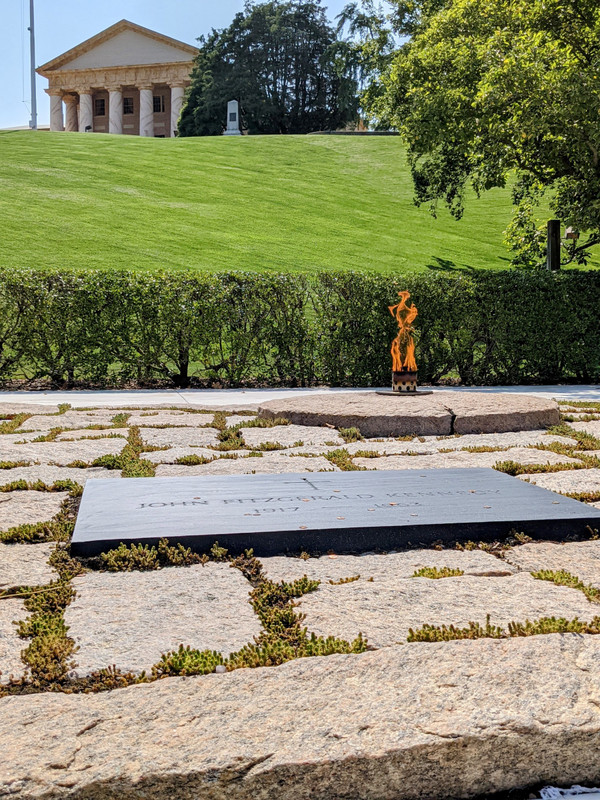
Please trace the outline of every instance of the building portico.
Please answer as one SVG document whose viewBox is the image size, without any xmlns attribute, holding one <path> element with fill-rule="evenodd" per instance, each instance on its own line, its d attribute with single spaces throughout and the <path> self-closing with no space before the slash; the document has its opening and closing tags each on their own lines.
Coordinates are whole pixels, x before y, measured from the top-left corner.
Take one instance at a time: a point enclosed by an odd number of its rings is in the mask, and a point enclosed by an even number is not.
<svg viewBox="0 0 600 800">
<path fill-rule="evenodd" d="M 46 91 L 50 97 L 50 130 L 55 131 L 74 131 L 164 137 L 174 137 L 193 63 L 196 48 L 124 20 L 38 69 L 38 73 L 48 78 L 50 87 Z"/>
</svg>

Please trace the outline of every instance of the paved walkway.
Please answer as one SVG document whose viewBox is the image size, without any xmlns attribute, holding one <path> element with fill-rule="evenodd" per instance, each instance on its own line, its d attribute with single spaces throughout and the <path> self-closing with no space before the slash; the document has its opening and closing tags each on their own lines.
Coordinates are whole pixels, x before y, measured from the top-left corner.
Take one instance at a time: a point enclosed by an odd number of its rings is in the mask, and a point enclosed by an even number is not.
<svg viewBox="0 0 600 800">
<path fill-rule="evenodd" d="M 183 403 L 191 405 L 209 407 L 240 406 L 246 404 L 252 407 L 267 401 L 292 395 L 323 394 L 334 392 L 354 392 L 375 391 L 369 388 L 318 388 L 314 389 L 250 389 L 160 390 L 70 391 L 30 391 L 0 392 L 0 403 L 51 404 L 69 403 L 75 408 L 94 406 L 137 405 L 143 406 L 177 404 Z M 505 393 L 513 392 L 536 395 L 559 399 L 600 401 L 600 385 L 554 385 L 548 386 L 455 387 L 439 387 L 433 391 Z"/>
</svg>

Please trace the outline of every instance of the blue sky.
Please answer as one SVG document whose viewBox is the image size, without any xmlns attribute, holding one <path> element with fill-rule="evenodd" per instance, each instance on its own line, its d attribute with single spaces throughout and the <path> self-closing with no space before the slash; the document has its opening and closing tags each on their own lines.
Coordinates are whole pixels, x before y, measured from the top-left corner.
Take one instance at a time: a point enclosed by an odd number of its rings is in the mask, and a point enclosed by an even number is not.
<svg viewBox="0 0 600 800">
<path fill-rule="evenodd" d="M 99 4 L 75 0 L 35 0 L 36 18 L 36 61 L 39 66 L 123 18 L 194 45 L 198 36 L 214 27 L 219 28 L 227 26 L 235 13 L 243 8 L 243 0 L 154 0 L 103 0 Z M 6 76 L 0 98 L 0 128 L 27 125 L 30 117 L 29 100 L 29 53 L 28 26 L 29 0 L 0 0 L 0 28 L 3 34 L 0 52 L 0 74 Z M 49 99 L 44 90 L 47 80 L 37 76 L 38 120 L 40 125 L 49 123 Z M 329 18 L 333 19 L 346 4 L 346 0 L 323 0 L 323 6 L 327 8 Z"/>
</svg>

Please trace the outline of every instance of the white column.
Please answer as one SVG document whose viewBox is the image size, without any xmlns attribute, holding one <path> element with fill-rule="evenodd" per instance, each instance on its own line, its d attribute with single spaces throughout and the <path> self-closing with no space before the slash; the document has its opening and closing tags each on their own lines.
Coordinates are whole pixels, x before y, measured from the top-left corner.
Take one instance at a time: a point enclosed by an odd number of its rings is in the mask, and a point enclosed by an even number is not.
<svg viewBox="0 0 600 800">
<path fill-rule="evenodd" d="M 114 134 L 122 134 L 123 130 L 123 100 L 121 87 L 114 87 L 109 89 L 109 133 Z"/>
<path fill-rule="evenodd" d="M 81 90 L 79 94 L 80 100 L 79 128 L 81 132 L 86 132 L 86 127 L 93 131 L 93 99 L 91 89 L 87 88 Z"/>
<path fill-rule="evenodd" d="M 171 112 L 170 135 L 172 137 L 176 136 L 177 127 L 183 104 L 185 90 L 183 84 L 176 84 L 171 86 Z"/>
<path fill-rule="evenodd" d="M 64 131 L 62 100 L 62 90 L 50 89 L 46 90 L 50 97 L 50 131 Z"/>
<path fill-rule="evenodd" d="M 140 101 L 140 125 L 139 136 L 154 137 L 154 119 L 153 96 L 153 90 L 151 85 L 143 85 L 139 87 Z"/>
<path fill-rule="evenodd" d="M 63 98 L 66 108 L 66 115 L 65 130 L 71 132 L 78 132 L 77 105 L 77 96 L 73 94 L 65 94 Z"/>
</svg>

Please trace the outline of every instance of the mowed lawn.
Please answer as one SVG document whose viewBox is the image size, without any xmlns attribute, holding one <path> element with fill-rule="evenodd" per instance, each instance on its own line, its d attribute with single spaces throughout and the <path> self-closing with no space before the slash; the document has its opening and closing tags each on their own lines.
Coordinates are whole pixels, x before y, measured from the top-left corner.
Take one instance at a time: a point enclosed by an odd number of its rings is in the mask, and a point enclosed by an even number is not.
<svg viewBox="0 0 600 800">
<path fill-rule="evenodd" d="M 508 255 L 502 240 L 511 212 L 510 191 L 493 190 L 480 199 L 470 198 L 464 218 L 458 223 L 441 207 L 437 219 L 412 203 L 412 186 L 402 142 L 396 137 L 306 136 L 217 137 L 186 139 L 149 139 L 121 136 L 19 131 L 0 133 L 0 265 L 9 267 L 152 268 L 284 270 L 357 269 L 404 272 L 435 267 L 506 268 Z"/>
</svg>

